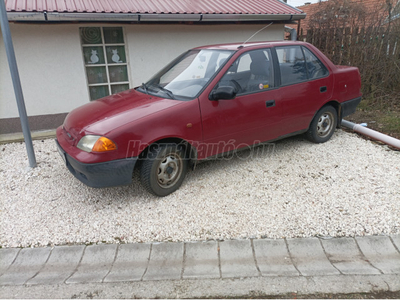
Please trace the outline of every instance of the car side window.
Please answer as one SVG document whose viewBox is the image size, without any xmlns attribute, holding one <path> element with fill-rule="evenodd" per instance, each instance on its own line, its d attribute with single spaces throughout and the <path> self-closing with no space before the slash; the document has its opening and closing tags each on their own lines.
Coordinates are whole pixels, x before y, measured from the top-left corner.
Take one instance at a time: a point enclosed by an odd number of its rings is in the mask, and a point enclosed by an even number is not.
<svg viewBox="0 0 400 300">
<path fill-rule="evenodd" d="M 237 72 L 244 72 L 249 71 L 250 66 L 251 62 L 251 58 L 249 54 L 250 53 L 247 53 L 243 55 L 238 59 L 237 65 L 238 63 Z"/>
<path fill-rule="evenodd" d="M 298 83 L 304 81 L 308 79 L 307 69 L 303 52 L 300 46 L 286 46 L 284 47 L 278 47 L 276 48 L 279 64 L 281 76 L 281 84 L 286 85 Z"/>
<path fill-rule="evenodd" d="M 306 62 L 307 66 L 308 76 L 309 79 L 313 79 L 320 78 L 325 76 L 329 73 L 326 67 L 322 63 L 311 51 L 304 47 L 303 48 Z"/>
<path fill-rule="evenodd" d="M 262 49 L 258 50 L 250 51 L 243 54 L 233 63 L 225 74 L 218 83 L 214 89 L 224 86 L 229 86 L 233 87 L 238 95 L 257 92 L 274 87 L 274 77 L 272 59 L 270 49 Z"/>
</svg>

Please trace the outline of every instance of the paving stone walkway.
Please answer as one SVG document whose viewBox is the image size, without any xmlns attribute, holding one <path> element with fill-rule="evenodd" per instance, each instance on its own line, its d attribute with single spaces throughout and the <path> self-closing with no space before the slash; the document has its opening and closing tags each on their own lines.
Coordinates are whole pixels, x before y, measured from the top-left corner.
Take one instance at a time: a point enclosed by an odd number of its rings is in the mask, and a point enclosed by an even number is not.
<svg viewBox="0 0 400 300">
<path fill-rule="evenodd" d="M 96 283 L 139 282 L 164 280 L 250 278 L 259 277 L 291 277 L 365 275 L 400 275 L 400 234 L 391 236 L 376 236 L 349 238 L 335 238 L 327 239 L 319 238 L 234 240 L 224 241 L 127 244 L 114 244 L 61 246 L 42 248 L 8 248 L 0 249 L 0 286 L 61 285 Z"/>
</svg>

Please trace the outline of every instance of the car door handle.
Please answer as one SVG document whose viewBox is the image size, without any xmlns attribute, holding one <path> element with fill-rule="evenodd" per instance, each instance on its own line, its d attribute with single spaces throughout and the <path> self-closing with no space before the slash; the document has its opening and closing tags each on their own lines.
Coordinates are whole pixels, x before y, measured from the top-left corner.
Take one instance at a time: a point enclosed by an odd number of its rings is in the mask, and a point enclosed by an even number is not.
<svg viewBox="0 0 400 300">
<path fill-rule="evenodd" d="M 323 93 L 327 91 L 327 87 L 326 86 L 322 86 L 321 88 L 320 86 L 320 92 Z"/>
<path fill-rule="evenodd" d="M 275 100 L 268 100 L 270 101 L 266 101 L 266 107 L 274 107 L 275 105 Z"/>
</svg>

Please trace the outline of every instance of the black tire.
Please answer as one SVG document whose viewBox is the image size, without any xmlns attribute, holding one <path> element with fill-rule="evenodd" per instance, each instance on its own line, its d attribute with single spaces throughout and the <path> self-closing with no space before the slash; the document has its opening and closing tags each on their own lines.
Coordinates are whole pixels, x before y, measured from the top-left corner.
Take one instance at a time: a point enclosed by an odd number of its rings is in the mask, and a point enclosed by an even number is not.
<svg viewBox="0 0 400 300">
<path fill-rule="evenodd" d="M 176 191 L 181 185 L 187 172 L 188 164 L 188 160 L 185 154 L 185 149 L 183 145 L 171 144 L 167 144 L 165 145 L 155 145 L 148 153 L 141 166 L 140 172 L 140 176 L 142 184 L 149 192 L 157 196 L 164 197 Z"/>
<path fill-rule="evenodd" d="M 333 134 L 337 125 L 338 119 L 337 112 L 334 107 L 328 105 L 323 107 L 315 116 L 306 134 L 307 139 L 315 143 L 323 143 L 329 140 Z"/>
</svg>

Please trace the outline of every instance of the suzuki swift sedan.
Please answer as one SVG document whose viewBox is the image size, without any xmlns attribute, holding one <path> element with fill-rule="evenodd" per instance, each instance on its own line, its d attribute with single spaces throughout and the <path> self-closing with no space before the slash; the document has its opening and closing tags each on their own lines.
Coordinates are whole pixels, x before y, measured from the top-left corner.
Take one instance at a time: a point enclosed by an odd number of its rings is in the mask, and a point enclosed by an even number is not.
<svg viewBox="0 0 400 300">
<path fill-rule="evenodd" d="M 139 167 L 141 183 L 149 192 L 158 196 L 165 196 L 180 188 L 189 167 L 202 160 L 265 142 L 303 133 L 311 142 L 320 143 L 328 141 L 344 117 L 354 112 L 361 99 L 359 69 L 347 66 L 336 66 L 312 45 L 304 42 L 283 41 L 279 42 L 260 42 L 248 44 L 227 44 L 198 47 L 185 52 L 145 83 L 138 87 L 88 103 L 70 112 L 62 125 L 57 130 L 57 147 L 67 167 L 74 176 L 88 186 L 97 188 L 131 184 L 134 169 Z"/>
</svg>

